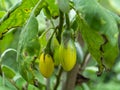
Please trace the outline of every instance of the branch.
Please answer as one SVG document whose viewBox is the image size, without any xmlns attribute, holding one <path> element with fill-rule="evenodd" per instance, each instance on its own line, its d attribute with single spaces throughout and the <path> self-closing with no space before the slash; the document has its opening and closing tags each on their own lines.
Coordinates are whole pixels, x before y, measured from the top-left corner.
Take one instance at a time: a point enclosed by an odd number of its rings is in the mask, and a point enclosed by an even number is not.
<svg viewBox="0 0 120 90">
<path fill-rule="evenodd" d="M 66 19 L 67 30 L 71 29 L 70 28 L 70 23 L 69 16 L 70 15 L 66 14 L 65 13 Z"/>
<path fill-rule="evenodd" d="M 58 31 L 59 29 L 57 36 L 57 38 L 60 44 L 61 41 L 61 35 L 63 26 L 64 20 L 64 16 L 63 12 L 59 10 L 60 14 L 59 22 Z"/>
<path fill-rule="evenodd" d="M 90 59 L 90 53 L 86 52 L 85 56 L 84 57 L 83 61 L 80 67 L 79 72 L 82 73 L 85 69 L 85 68 L 87 65 Z"/>
<path fill-rule="evenodd" d="M 75 85 L 76 81 L 76 79 L 79 69 L 79 64 L 76 63 L 76 64 L 72 70 L 68 72 L 67 73 L 67 79 L 65 83 L 65 85 L 63 85 L 63 90 L 74 90 Z"/>
<path fill-rule="evenodd" d="M 60 82 L 60 78 L 62 74 L 63 70 L 61 66 L 59 71 L 57 76 L 56 74 L 56 83 L 54 87 L 54 90 L 57 90 L 58 87 Z"/>
<path fill-rule="evenodd" d="M 47 78 L 46 84 L 47 82 L 46 90 L 50 90 L 50 78 Z"/>
</svg>

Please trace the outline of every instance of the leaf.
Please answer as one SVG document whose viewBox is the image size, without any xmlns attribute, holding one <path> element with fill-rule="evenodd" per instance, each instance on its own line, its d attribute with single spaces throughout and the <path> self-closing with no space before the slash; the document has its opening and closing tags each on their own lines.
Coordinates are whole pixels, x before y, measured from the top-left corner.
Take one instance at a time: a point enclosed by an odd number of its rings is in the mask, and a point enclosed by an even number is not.
<svg viewBox="0 0 120 90">
<path fill-rule="evenodd" d="M 56 0 L 46 0 L 46 2 L 48 6 L 47 6 L 49 11 L 50 11 L 51 16 L 55 18 L 56 17 L 59 15 L 59 10 L 58 6 L 56 2 Z"/>
<path fill-rule="evenodd" d="M 26 81 L 21 77 L 17 78 L 17 80 L 15 82 L 16 86 L 21 90 L 22 90 L 22 88 L 26 83 Z"/>
<path fill-rule="evenodd" d="M 6 35 L 4 35 L 6 36 L 1 39 L 3 40 L 0 40 L 0 53 L 3 53 L 9 46 L 14 38 L 13 32 L 12 34 L 11 32 L 9 33 Z"/>
<path fill-rule="evenodd" d="M 0 11 L 0 19 L 7 13 L 4 11 Z"/>
<path fill-rule="evenodd" d="M 9 67 L 5 65 L 2 65 L 1 70 L 2 68 L 2 73 L 3 71 L 6 77 L 11 79 L 15 76 L 15 72 Z"/>
<path fill-rule="evenodd" d="M 38 34 L 38 23 L 36 19 L 33 14 L 32 14 L 27 23 L 23 28 L 22 33 L 21 31 L 20 37 L 18 49 L 17 59 L 19 63 L 19 69 L 20 73 L 24 79 L 28 81 L 28 82 L 32 82 L 34 77 L 34 73 L 32 72 L 33 68 L 31 67 L 33 59 L 34 61 L 37 55 L 38 56 L 40 48 L 40 47 L 37 34 Z"/>
<path fill-rule="evenodd" d="M 1 56 L 1 63 L 4 67 L 4 64 L 6 68 L 10 68 L 11 69 L 15 72 L 19 71 L 18 70 L 17 66 L 18 66 L 16 59 L 17 55 L 17 54 L 16 50 L 12 49 L 7 49 L 6 52 L 5 50 Z"/>
<path fill-rule="evenodd" d="M 35 17 L 33 16 L 31 16 L 27 23 L 24 27 L 20 35 L 20 37 L 18 49 L 18 56 L 20 54 L 21 56 L 23 52 L 27 53 L 28 55 L 32 55 L 31 56 L 36 54 L 37 56 L 39 52 L 39 48 L 38 35 L 37 37 L 38 31 L 38 23 Z M 24 57 L 24 54 L 23 55 Z"/>
<path fill-rule="evenodd" d="M 21 2 L 18 3 L 10 9 L 6 15 L 0 20 L 0 33 L 6 32 L 5 31 L 10 29 L 13 28 L 22 26 L 26 21 L 29 17 L 30 15 L 30 13 L 32 9 L 36 4 L 38 1 L 39 0 L 32 1 L 34 0 L 23 0 L 21 4 Z"/>
<path fill-rule="evenodd" d="M 83 52 L 82 48 L 78 42 L 77 41 L 73 43 L 75 43 L 75 44 L 77 55 L 77 62 L 81 64 L 81 63 L 83 60 Z"/>
<path fill-rule="evenodd" d="M 120 3 L 120 0 L 100 0 L 100 4 L 104 6 L 106 8 L 120 15 L 120 5 L 119 7 Z"/>
<path fill-rule="evenodd" d="M 2 86 L 0 86 L 0 90 L 12 90 L 12 89 Z"/>
<path fill-rule="evenodd" d="M 30 85 L 29 83 L 28 90 L 41 90 L 39 89 L 33 85 Z"/>
<path fill-rule="evenodd" d="M 58 0 L 58 5 L 60 10 L 65 13 L 68 13 L 70 9 L 69 2 L 69 0 Z"/>
<path fill-rule="evenodd" d="M 31 64 L 32 63 L 28 61 L 30 60 L 25 60 L 27 61 L 22 61 L 22 63 L 20 63 L 19 71 L 21 75 L 27 82 L 32 83 L 33 83 L 34 77 L 33 69 Z"/>
<path fill-rule="evenodd" d="M 78 19 L 79 21 L 81 31 L 83 39 L 84 39 L 87 44 L 88 48 L 88 49 L 91 54 L 95 59 L 98 63 L 99 65 L 99 73 L 101 74 L 104 67 L 103 66 L 101 59 L 102 55 L 101 54 L 100 47 L 103 43 L 104 41 L 102 37 L 96 32 L 91 29 L 88 25 L 86 25 L 88 24 L 83 21 L 81 24 L 81 20 Z"/>
<path fill-rule="evenodd" d="M 97 61 L 101 68 L 101 72 L 103 69 L 101 65 L 104 64 L 105 68 L 110 70 L 113 65 L 117 56 L 118 56 L 118 30 L 117 23 L 114 17 L 110 13 L 110 11 L 104 8 L 95 0 L 93 0 L 91 3 L 91 0 L 74 0 L 75 7 L 78 12 L 81 13 L 81 17 L 79 14 L 80 21 L 79 21 L 82 34 L 82 35 L 84 38 L 84 39 L 88 45 L 88 48 L 91 54 Z"/>
<path fill-rule="evenodd" d="M 4 78 L 0 76 L 0 90 L 17 90 L 15 86 L 7 79 L 4 77 Z M 3 84 L 3 82 L 4 82 L 4 83 Z"/>
</svg>

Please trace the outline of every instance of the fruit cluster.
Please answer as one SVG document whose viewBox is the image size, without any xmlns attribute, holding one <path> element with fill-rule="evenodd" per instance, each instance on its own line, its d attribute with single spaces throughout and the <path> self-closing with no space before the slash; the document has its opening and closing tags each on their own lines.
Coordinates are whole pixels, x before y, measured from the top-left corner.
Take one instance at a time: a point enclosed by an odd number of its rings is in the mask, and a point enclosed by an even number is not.
<svg viewBox="0 0 120 90">
<path fill-rule="evenodd" d="M 53 37 L 51 41 L 50 47 L 46 47 L 49 48 L 51 47 L 52 49 L 53 54 L 52 52 L 52 54 L 50 53 L 51 51 L 48 52 L 48 51 L 41 52 L 43 53 L 40 55 L 39 64 L 39 69 L 42 75 L 47 78 L 51 76 L 51 75 L 54 70 L 54 66 L 61 65 L 65 71 L 69 71 L 73 68 L 76 63 L 76 49 L 74 44 L 74 40 L 71 37 L 71 31 L 66 30 L 64 31 L 63 32 L 61 36 L 61 41 L 60 45 L 56 37 Z"/>
</svg>

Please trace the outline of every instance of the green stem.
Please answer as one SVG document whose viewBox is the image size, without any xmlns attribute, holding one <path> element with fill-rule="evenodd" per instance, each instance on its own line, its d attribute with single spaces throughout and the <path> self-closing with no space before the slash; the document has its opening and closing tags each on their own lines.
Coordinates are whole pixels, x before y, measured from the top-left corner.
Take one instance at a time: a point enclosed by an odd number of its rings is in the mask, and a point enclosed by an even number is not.
<svg viewBox="0 0 120 90">
<path fill-rule="evenodd" d="M 66 19 L 67 30 L 70 30 L 70 23 L 69 16 L 70 15 L 66 14 L 65 13 Z"/>
<path fill-rule="evenodd" d="M 63 70 L 61 66 L 57 76 L 56 77 L 56 83 L 54 87 L 54 90 L 58 90 L 57 89 L 60 83 L 60 78 L 62 74 Z"/>
<path fill-rule="evenodd" d="M 51 29 L 56 29 L 54 28 L 49 28 L 43 32 L 42 35 L 41 34 L 39 38 L 44 37 L 42 36 L 46 35 L 47 32 Z"/>
<path fill-rule="evenodd" d="M 58 30 L 59 30 L 57 36 L 57 40 L 58 38 L 59 43 L 61 43 L 61 35 L 63 26 L 64 20 L 64 16 L 63 12 L 59 10 L 60 15 L 59 19 L 59 23 Z"/>
<path fill-rule="evenodd" d="M 50 47 L 51 41 L 57 29 L 56 27 L 55 29 L 50 37 L 44 50 L 46 52 L 51 53 Z"/>
<path fill-rule="evenodd" d="M 53 21 L 50 17 L 50 21 L 53 27 L 54 29 L 55 27 L 55 26 Z"/>
</svg>

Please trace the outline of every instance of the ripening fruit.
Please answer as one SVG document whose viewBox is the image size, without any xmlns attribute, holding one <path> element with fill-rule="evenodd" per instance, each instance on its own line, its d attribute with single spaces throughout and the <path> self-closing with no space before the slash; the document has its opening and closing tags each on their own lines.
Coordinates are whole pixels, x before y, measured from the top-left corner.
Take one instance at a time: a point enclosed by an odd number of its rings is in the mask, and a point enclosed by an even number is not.
<svg viewBox="0 0 120 90">
<path fill-rule="evenodd" d="M 69 71 L 73 68 L 76 63 L 76 49 L 74 44 L 72 40 L 70 39 L 65 47 L 64 43 L 63 45 L 62 43 L 60 47 L 60 51 L 61 55 L 60 53 L 61 59 L 61 64 L 64 70 Z"/>
<path fill-rule="evenodd" d="M 55 67 L 56 66 L 60 64 L 61 57 L 60 59 L 60 48 L 56 48 L 56 49 L 53 56 L 54 60 Z"/>
<path fill-rule="evenodd" d="M 54 63 L 52 58 L 51 55 L 43 53 L 42 53 L 40 57 L 39 66 L 40 71 L 43 76 L 47 78 L 51 76 L 54 69 Z"/>
<path fill-rule="evenodd" d="M 54 65 L 56 66 L 60 64 L 60 62 L 59 55 L 60 57 L 59 52 L 59 47 L 60 45 L 56 37 L 54 36 L 51 41 L 51 50 L 53 53 Z"/>
</svg>

